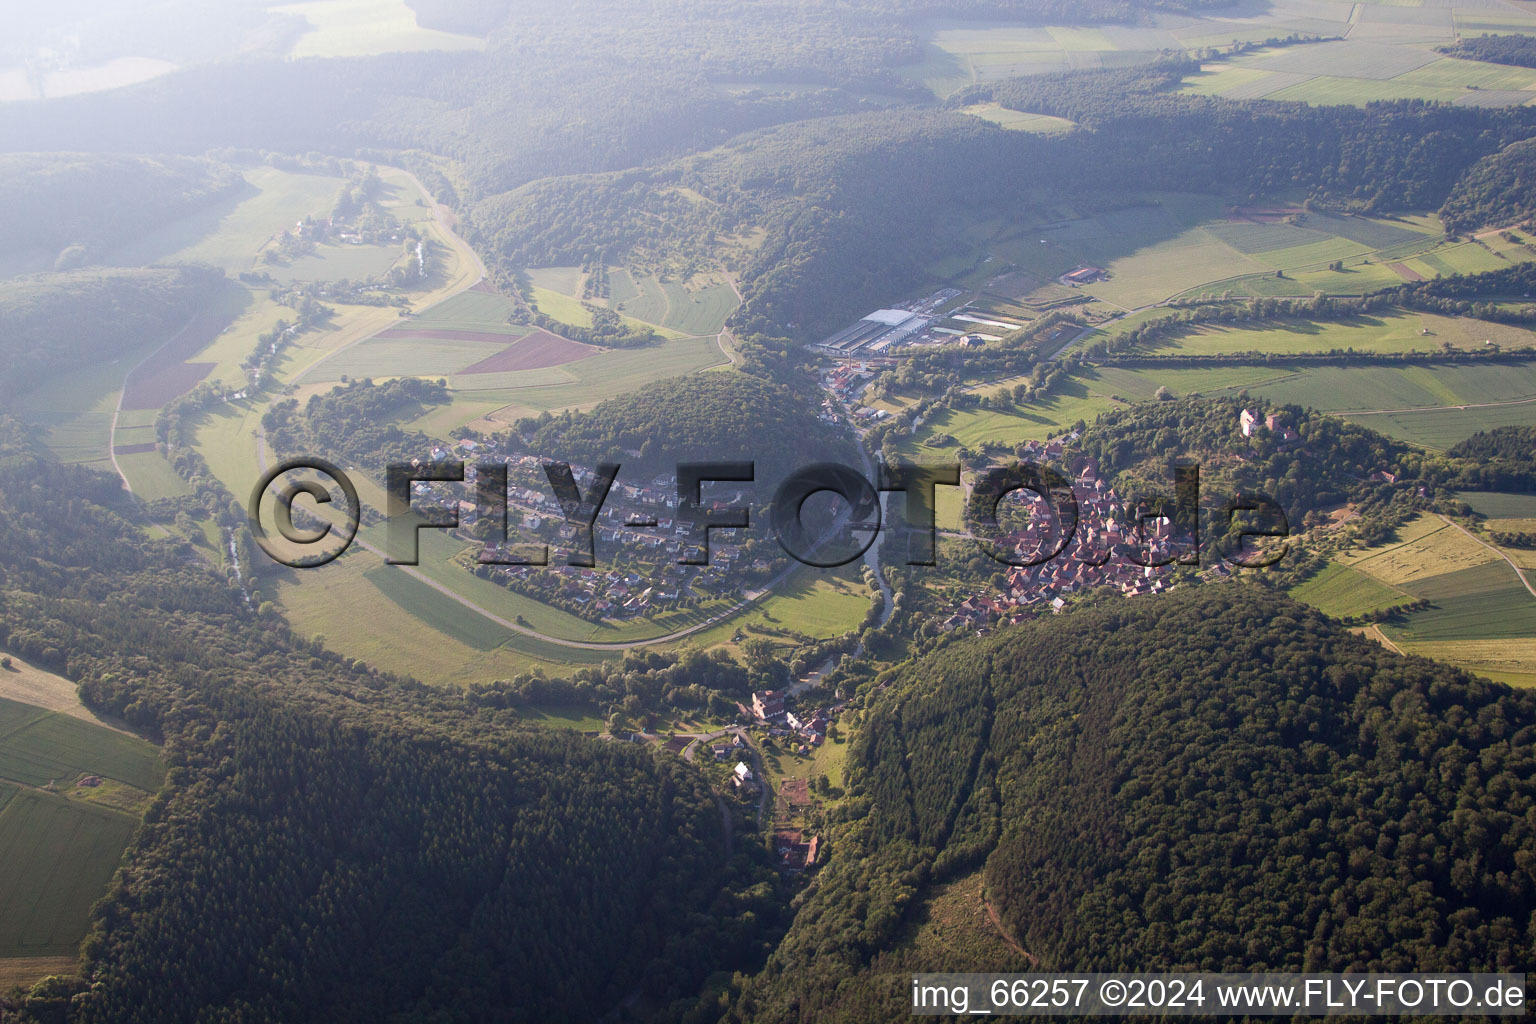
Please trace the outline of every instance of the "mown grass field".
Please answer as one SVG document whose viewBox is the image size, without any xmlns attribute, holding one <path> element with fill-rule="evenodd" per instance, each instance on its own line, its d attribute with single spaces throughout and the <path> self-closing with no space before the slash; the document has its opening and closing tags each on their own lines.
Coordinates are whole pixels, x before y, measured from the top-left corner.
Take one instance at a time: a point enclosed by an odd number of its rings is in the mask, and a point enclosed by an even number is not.
<svg viewBox="0 0 1536 1024">
<path fill-rule="evenodd" d="M 158 452 L 138 452 L 131 454 L 118 454 L 117 462 L 136 495 L 148 501 L 164 498 L 181 496 L 193 493 L 191 486 L 179 476 L 166 458 Z"/>
<path fill-rule="evenodd" d="M 770 596 L 762 600 L 751 613 L 734 620 L 731 626 L 739 627 L 749 623 L 766 626 L 787 628 L 819 638 L 838 636 L 860 626 L 871 604 L 872 596 L 862 579 L 858 564 L 836 570 L 822 570 L 809 567 L 793 576 Z"/>
<path fill-rule="evenodd" d="M 1413 582 L 1486 564 L 1497 557 L 1493 552 L 1452 525 L 1435 516 L 1419 515 L 1401 527 L 1394 541 L 1359 551 L 1346 552 L 1339 557 L 1340 562 L 1390 586 L 1408 589 Z"/>
<path fill-rule="evenodd" d="M 517 373 L 518 386 L 506 386 L 501 373 L 454 377 L 455 407 L 463 410 L 464 421 L 480 429 L 503 430 L 512 419 L 548 410 L 584 409 L 651 382 L 727 364 L 729 360 L 713 337 L 671 338 L 657 345 L 630 349 L 604 349 L 589 357 L 558 367 Z M 490 415 L 483 411 L 488 404 L 494 408 Z"/>
<path fill-rule="evenodd" d="M 1536 638 L 1504 638 L 1496 640 L 1399 641 L 1399 645 L 1407 652 L 1457 665 L 1477 674 L 1513 686 L 1536 687 Z"/>
<path fill-rule="evenodd" d="M 136 826 L 136 818 L 106 808 L 68 800 L 55 794 L 30 789 L 17 792 L 0 811 L 0 879 L 0 958 L 72 955 L 85 932 L 91 907 L 103 893 Z"/>
<path fill-rule="evenodd" d="M 402 0 L 311 0 L 305 3 L 273 8 L 274 12 L 298 14 L 307 20 L 311 28 L 296 40 L 288 57 L 361 57 L 393 52 L 441 50 L 475 50 L 484 48 L 484 41 L 475 37 L 419 27 L 414 11 Z"/>
<path fill-rule="evenodd" d="M 706 274 L 685 282 L 674 279 L 663 280 L 655 274 L 637 275 L 623 267 L 609 267 L 609 297 L 587 301 L 607 307 L 636 322 L 651 325 L 666 334 L 687 337 L 718 333 L 738 304 L 734 290 L 716 275 Z M 565 322 L 580 326 L 590 325 L 590 314 L 581 305 L 580 294 L 585 277 L 579 267 L 546 267 L 527 270 L 540 310 Z"/>
<path fill-rule="evenodd" d="M 962 107 L 961 112 L 990 121 L 1005 128 L 1039 134 L 1059 134 L 1076 128 L 1075 123 L 1067 119 L 1048 115 L 1027 113 L 1006 108 L 995 102 L 985 102 Z"/>
</svg>

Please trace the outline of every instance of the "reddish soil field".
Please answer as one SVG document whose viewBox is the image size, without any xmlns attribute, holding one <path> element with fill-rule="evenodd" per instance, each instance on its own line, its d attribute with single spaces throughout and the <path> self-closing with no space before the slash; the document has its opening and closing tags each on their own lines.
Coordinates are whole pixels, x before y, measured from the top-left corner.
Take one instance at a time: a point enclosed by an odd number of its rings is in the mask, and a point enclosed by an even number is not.
<svg viewBox="0 0 1536 1024">
<path fill-rule="evenodd" d="M 134 374 L 125 388 L 122 406 L 124 410 L 155 410 L 163 407 L 191 390 L 215 368 L 215 363 L 191 363 L 177 362 L 166 366 L 153 368 L 147 364 Z"/>
<path fill-rule="evenodd" d="M 114 455 L 130 455 L 153 452 L 155 451 L 157 447 L 155 443 L 137 443 L 133 444 L 119 445 L 114 446 L 113 451 Z"/>
<path fill-rule="evenodd" d="M 1425 280 L 1423 275 L 1401 263 L 1391 263 L 1386 266 L 1391 270 L 1406 281 L 1414 282 Z"/>
<path fill-rule="evenodd" d="M 232 320 L 232 316 L 224 312 L 211 312 L 198 315 L 159 350 L 132 370 L 125 381 L 121 407 L 125 410 L 148 410 L 159 409 L 189 391 L 206 377 L 215 367 L 216 363 L 186 363 L 187 359 L 212 343 Z"/>
<path fill-rule="evenodd" d="M 479 342 L 491 344 L 506 344 L 512 336 L 503 333 L 426 327 L 392 327 L 378 333 L 374 338 L 389 340 L 445 340 Z"/>
<path fill-rule="evenodd" d="M 468 290 L 493 294 L 499 294 L 498 290 L 492 282 L 488 279 L 482 279 Z"/>
<path fill-rule="evenodd" d="M 537 330 L 497 353 L 463 370 L 461 374 L 482 374 L 542 368 L 570 363 L 598 351 L 596 347 L 572 341 L 544 330 Z"/>
</svg>

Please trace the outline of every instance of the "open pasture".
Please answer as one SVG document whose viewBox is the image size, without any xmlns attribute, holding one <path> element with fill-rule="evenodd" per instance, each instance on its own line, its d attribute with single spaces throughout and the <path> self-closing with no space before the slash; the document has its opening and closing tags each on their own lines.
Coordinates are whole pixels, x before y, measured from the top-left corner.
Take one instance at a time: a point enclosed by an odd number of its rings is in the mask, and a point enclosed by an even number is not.
<svg viewBox="0 0 1536 1024">
<path fill-rule="evenodd" d="M 539 667 L 553 673 L 569 670 L 569 665 L 596 663 L 611 655 L 545 644 L 528 637 L 505 638 L 507 631 L 472 611 L 365 552 L 349 553 L 324 568 L 280 576 L 277 585 L 278 601 L 300 634 L 324 635 L 332 649 L 402 675 L 431 678 L 435 684 L 456 685 L 505 678 Z M 388 594 L 364 574 L 371 569 L 385 570 L 407 582 L 387 578 Z M 436 628 L 416 615 L 424 611 L 434 617 L 452 617 L 455 624 L 450 632 Z M 506 646 L 488 646 L 486 629 L 499 631 L 507 641 Z"/>
<path fill-rule="evenodd" d="M 1515 106 L 1529 101 L 1536 86 L 1536 70 L 1442 56 L 1434 47 L 1452 41 L 1461 29 L 1462 17 L 1482 12 L 1403 4 L 1357 5 L 1336 5 L 1349 23 L 1339 22 L 1333 32 L 1347 38 L 1256 51 L 1207 63 L 1200 72 L 1186 79 L 1183 91 L 1239 99 L 1265 99 L 1323 104 L 1358 105 L 1380 100 L 1417 99 L 1481 106 Z M 1536 32 L 1536 18 L 1509 13 L 1516 19 L 1493 30 Z"/>
<path fill-rule="evenodd" d="M 602 349 L 584 358 L 560 366 L 502 374 L 457 375 L 449 383 L 455 394 L 455 407 L 465 410 L 465 423 L 476 422 L 476 429 L 503 430 L 513 419 L 547 410 L 556 411 L 568 408 L 588 408 L 608 398 L 623 394 L 650 382 L 727 364 L 729 360 L 712 337 L 667 339 L 658 345 L 627 349 Z M 485 420 L 483 413 L 475 411 L 490 402 L 498 402 L 498 411 Z"/>
<path fill-rule="evenodd" d="M 1393 437 L 1431 449 L 1444 450 L 1477 433 L 1505 426 L 1536 426 L 1536 398 L 1503 405 L 1454 407 L 1445 409 L 1413 410 L 1375 414 L 1348 414 L 1347 418 Z"/>
<path fill-rule="evenodd" d="M 392 243 L 375 245 L 322 243 L 316 246 L 315 251 L 285 264 L 265 264 L 263 268 L 277 280 L 288 282 L 313 282 L 346 280 L 357 281 L 370 281 L 381 277 L 404 258 L 401 245 Z"/>
<path fill-rule="evenodd" d="M 414 315 L 409 322 L 418 327 L 439 327 L 487 332 L 501 331 L 517 334 L 525 332 L 527 328 L 509 322 L 516 309 L 515 303 L 493 290 L 487 285 L 466 290 L 427 307 Z"/>
<path fill-rule="evenodd" d="M 131 369 L 124 380 L 121 407 L 125 410 L 152 410 L 161 408 L 197 385 L 216 367 L 217 362 L 189 361 L 215 342 L 246 308 L 250 301 L 250 294 L 242 287 L 231 282 L 222 297 L 198 312 L 188 324 L 152 354 Z"/>
<path fill-rule="evenodd" d="M 1369 314 L 1338 321 L 1279 320 L 1196 326 L 1179 336 L 1159 339 L 1152 349 L 1190 355 L 1230 354 L 1252 352 L 1281 355 L 1351 350 L 1364 353 L 1398 353 L 1439 350 L 1444 346 L 1472 350 L 1483 350 L 1490 339 L 1505 349 L 1536 347 L 1536 335 L 1524 328 L 1397 309 L 1383 314 Z"/>
<path fill-rule="evenodd" d="M 1065 118 L 1017 111 L 1006 108 L 995 102 L 976 103 L 962 108 L 961 112 L 990 121 L 1004 128 L 1041 134 L 1057 134 L 1071 130 L 1076 127 L 1075 123 Z"/>
<path fill-rule="evenodd" d="M 183 496 L 193 493 L 191 486 L 177 474 L 167 459 L 157 451 L 153 443 L 149 443 L 147 449 L 142 445 L 120 446 L 115 449 L 118 466 L 126 477 L 134 493 L 145 500 Z"/>
</svg>

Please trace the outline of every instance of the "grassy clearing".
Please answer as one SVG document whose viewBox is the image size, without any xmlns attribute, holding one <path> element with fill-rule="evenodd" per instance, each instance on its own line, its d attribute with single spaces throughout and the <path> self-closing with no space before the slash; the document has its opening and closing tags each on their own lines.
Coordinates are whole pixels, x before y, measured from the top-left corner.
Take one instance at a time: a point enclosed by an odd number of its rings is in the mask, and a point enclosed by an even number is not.
<svg viewBox="0 0 1536 1024">
<path fill-rule="evenodd" d="M 363 572 L 363 577 L 416 620 L 478 651 L 490 651 L 500 646 L 513 635 L 510 631 L 475 613 L 394 566 L 380 564 Z"/>
<path fill-rule="evenodd" d="M 1040 134 L 1060 134 L 1076 128 L 1075 122 L 1055 116 L 1027 113 L 1006 108 L 995 102 L 985 102 L 962 107 L 961 112 L 990 121 L 1004 128 Z"/>
<path fill-rule="evenodd" d="M 662 324 L 685 335 L 717 334 L 738 305 L 734 290 L 725 282 L 693 282 L 689 286 L 673 281 L 662 284 L 668 300 L 668 313 Z"/>
<path fill-rule="evenodd" d="M 1359 571 L 1334 562 L 1317 575 L 1290 591 L 1294 598 L 1317 608 L 1325 614 L 1336 617 L 1355 616 L 1396 607 L 1413 601 L 1410 596 Z"/>
<path fill-rule="evenodd" d="M 348 280 L 365 281 L 381 277 L 403 258 L 402 247 L 397 244 L 368 245 L 334 244 L 319 244 L 313 253 L 294 260 L 286 265 L 273 267 L 268 271 L 278 280 L 303 282 Z"/>
<path fill-rule="evenodd" d="M 1429 449 L 1444 450 L 1476 433 L 1504 426 L 1523 426 L 1536 425 L 1536 401 L 1527 401 L 1520 404 L 1497 407 L 1414 411 L 1373 415 L 1353 414 L 1347 418 L 1388 435 Z"/>
<path fill-rule="evenodd" d="M 825 638 L 840 635 L 858 627 L 870 607 L 872 597 L 862 578 L 858 565 L 835 570 L 808 570 L 796 574 L 772 595 L 758 604 L 753 612 L 733 622 L 734 628 L 751 624 L 789 629 L 819 638 Z"/>
<path fill-rule="evenodd" d="M 502 331 L 520 335 L 527 332 L 527 327 L 508 323 L 516 308 L 512 301 L 499 294 L 474 290 L 462 292 L 422 309 L 409 322 L 411 326 L 472 330 L 481 332 Z"/>
<path fill-rule="evenodd" d="M 520 416 L 571 408 L 587 409 L 603 400 L 634 390 L 644 384 L 729 363 L 713 337 L 672 338 L 645 348 L 602 350 L 592 356 L 557 368 L 558 376 L 533 377 L 534 371 L 526 371 L 518 377 L 518 386 L 466 390 L 478 383 L 491 383 L 475 377 L 490 378 L 504 375 L 479 375 L 455 378 L 454 383 L 467 404 L 466 411 L 493 401 L 500 404 L 489 422 L 502 424 L 491 429 L 505 429 L 505 424 Z"/>
<path fill-rule="evenodd" d="M 115 360 L 86 367 L 49 379 L 16 400 L 15 409 L 22 417 L 43 426 L 42 439 L 45 446 L 61 461 L 112 472 L 108 451 L 111 440 L 111 421 L 123 380 L 129 370 L 163 343 L 157 341 L 121 356 Z"/>
<path fill-rule="evenodd" d="M 495 354 L 515 339 L 512 335 L 504 335 L 505 340 L 497 342 L 464 341 L 447 339 L 374 337 L 352 346 L 326 362 L 302 380 L 338 380 L 344 375 L 353 378 L 382 378 L 404 376 L 439 377 L 451 375 Z"/>
<path fill-rule="evenodd" d="M 71 955 L 85 932 L 91 906 L 102 895 L 136 826 L 134 817 L 37 790 L 25 790 L 15 795 L 0 812 L 0 861 L 7 869 L 0 873 L 0 958 Z"/>
<path fill-rule="evenodd" d="M 547 728 L 565 729 L 586 732 L 602 731 L 606 726 L 605 720 L 597 716 L 591 707 L 577 705 L 542 705 L 535 708 L 527 708 L 519 709 L 520 718 L 524 723 Z"/>
</svg>

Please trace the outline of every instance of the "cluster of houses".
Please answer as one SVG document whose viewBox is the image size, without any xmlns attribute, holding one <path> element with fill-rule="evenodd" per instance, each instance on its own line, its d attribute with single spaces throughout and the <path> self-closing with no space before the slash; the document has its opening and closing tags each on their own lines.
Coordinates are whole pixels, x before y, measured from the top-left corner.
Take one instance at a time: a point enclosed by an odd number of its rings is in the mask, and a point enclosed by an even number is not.
<svg viewBox="0 0 1536 1024">
<path fill-rule="evenodd" d="M 786 711 L 783 692 L 774 690 L 754 692 L 750 710 L 753 717 L 768 729 L 769 734 L 794 744 L 797 753 L 804 755 L 825 742 L 830 720 L 828 713 L 821 709 L 803 709 L 797 712 Z"/>
<path fill-rule="evenodd" d="M 967 596 L 941 624 L 945 631 L 985 626 L 995 621 L 1019 621 L 1042 608 L 1062 609 L 1066 595 L 1081 589 L 1112 585 L 1128 596 L 1160 593 L 1168 588 L 1170 567 L 1141 566 L 1116 553 L 1123 544 L 1132 544 L 1153 562 L 1169 559 L 1177 552 L 1168 520 L 1149 520 L 1143 536 L 1135 536 L 1135 523 L 1120 520 L 1125 508 L 1113 489 L 1100 476 L 1092 460 L 1082 456 L 1073 465 L 1073 489 L 1078 505 L 1078 523 L 1074 539 L 1055 557 L 1034 566 L 1010 568 L 1002 593 Z M 1043 500 L 1035 496 L 1028 525 L 1000 539 L 1021 560 L 1033 559 L 1056 545 L 1052 516 Z M 1030 444 L 1023 455 L 1027 460 L 1044 461 L 1060 458 L 1065 452 L 1061 440 Z"/>
</svg>

